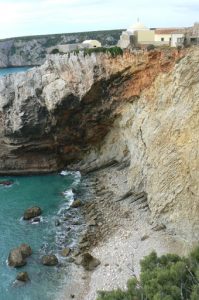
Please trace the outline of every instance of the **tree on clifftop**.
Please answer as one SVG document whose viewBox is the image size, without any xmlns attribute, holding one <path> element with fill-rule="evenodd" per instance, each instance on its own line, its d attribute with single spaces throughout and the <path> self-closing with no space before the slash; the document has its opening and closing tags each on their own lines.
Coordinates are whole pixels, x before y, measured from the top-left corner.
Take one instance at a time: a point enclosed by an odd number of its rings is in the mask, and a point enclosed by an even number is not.
<svg viewBox="0 0 199 300">
<path fill-rule="evenodd" d="M 199 300 L 199 246 L 187 257 L 183 257 L 173 254 L 162 255 L 161 258 L 157 256 L 156 252 L 153 252 L 141 261 L 141 268 L 140 281 L 134 278 L 129 280 L 127 284 L 127 290 L 123 291 L 119 289 L 114 291 L 108 292 L 100 291 L 97 300 Z"/>
</svg>

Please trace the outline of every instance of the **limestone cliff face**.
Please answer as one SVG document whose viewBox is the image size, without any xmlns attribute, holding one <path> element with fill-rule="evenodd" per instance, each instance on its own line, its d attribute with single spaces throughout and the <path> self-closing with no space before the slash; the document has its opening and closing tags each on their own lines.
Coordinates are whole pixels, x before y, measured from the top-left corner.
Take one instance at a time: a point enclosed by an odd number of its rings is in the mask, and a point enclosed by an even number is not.
<svg viewBox="0 0 199 300">
<path fill-rule="evenodd" d="M 146 54 L 141 53 L 136 55 L 128 53 L 114 57 L 109 54 L 94 54 L 85 56 L 82 52 L 78 56 L 72 55 L 54 56 L 39 68 L 35 68 L 25 73 L 14 74 L 0 79 L 0 153 L 0 173 L 46 172 L 55 170 L 74 160 L 81 159 L 83 153 L 94 145 L 99 144 L 108 132 L 114 120 L 119 112 L 118 108 L 123 106 L 125 102 L 133 101 L 145 87 L 149 87 L 159 73 L 168 71 L 174 63 L 176 58 L 176 53 L 164 54 L 160 52 Z"/>
<path fill-rule="evenodd" d="M 190 50 L 187 54 L 174 51 L 141 53 L 127 53 L 113 57 L 109 54 L 93 54 L 89 56 L 81 53 L 77 56 L 73 55 L 55 56 L 40 67 L 27 72 L 8 76 L 0 79 L 0 173 L 30 173 L 54 171 L 70 163 L 80 161 L 81 169 L 98 167 L 111 160 L 126 161 L 130 164 L 128 172 L 128 179 L 129 189 L 136 193 L 144 191 L 148 197 L 148 203 L 153 217 L 159 218 L 170 230 L 191 241 L 197 240 L 199 224 L 198 220 L 199 206 L 198 202 L 199 192 L 199 159 L 198 155 L 199 133 L 199 52 L 198 48 Z"/>
<path fill-rule="evenodd" d="M 135 194 L 144 191 L 148 194 L 148 203 L 152 214 L 152 218 L 156 217 L 164 223 L 170 231 L 189 241 L 198 241 L 199 235 L 199 50 L 192 51 L 176 65 L 172 71 L 166 74 L 160 74 L 148 89 L 144 90 L 138 99 L 129 104 L 124 105 L 121 111 L 121 115 L 116 120 L 112 129 L 106 137 L 100 149 L 96 151 L 92 151 L 86 159 L 87 162 L 90 161 L 92 165 L 101 165 L 107 161 L 115 159 L 119 161 L 124 159 L 129 160 L 130 164 L 128 175 L 128 181 L 129 187 Z"/>
</svg>

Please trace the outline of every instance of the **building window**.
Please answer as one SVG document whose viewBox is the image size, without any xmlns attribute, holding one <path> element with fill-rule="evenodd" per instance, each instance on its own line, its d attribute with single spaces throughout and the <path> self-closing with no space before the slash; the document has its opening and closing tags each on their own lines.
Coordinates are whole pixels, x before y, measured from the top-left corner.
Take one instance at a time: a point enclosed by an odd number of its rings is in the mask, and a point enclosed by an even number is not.
<svg viewBox="0 0 199 300">
<path fill-rule="evenodd" d="M 161 41 L 164 41 L 164 38 L 161 38 Z"/>
</svg>

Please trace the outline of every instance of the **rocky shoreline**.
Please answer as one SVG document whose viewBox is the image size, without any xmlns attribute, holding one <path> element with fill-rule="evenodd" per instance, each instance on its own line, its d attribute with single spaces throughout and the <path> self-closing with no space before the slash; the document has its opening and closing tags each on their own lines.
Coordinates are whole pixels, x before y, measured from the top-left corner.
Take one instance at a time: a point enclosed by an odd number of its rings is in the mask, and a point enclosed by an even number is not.
<svg viewBox="0 0 199 300">
<path fill-rule="evenodd" d="M 113 163 L 98 170 L 94 170 L 84 175 L 81 184 L 86 191 L 80 195 L 83 203 L 81 209 L 85 222 L 85 229 L 81 234 L 77 248 L 71 254 L 69 259 L 72 263 L 71 279 L 64 289 L 64 293 L 57 298 L 60 300 L 68 300 L 72 298 L 79 300 L 95 300 L 97 295 L 97 290 L 110 290 L 118 287 L 125 288 L 127 280 L 132 276 L 139 276 L 139 262 L 142 257 L 148 254 L 154 249 L 159 254 L 171 252 L 181 254 L 186 254 L 190 247 L 177 236 L 167 230 L 163 224 L 151 220 L 146 195 L 142 194 L 138 195 L 134 195 L 129 192 L 126 178 L 128 170 L 128 161 L 126 160 L 119 163 Z M 100 261 L 99 265 L 90 272 L 82 265 L 82 256 L 87 252 Z"/>
</svg>

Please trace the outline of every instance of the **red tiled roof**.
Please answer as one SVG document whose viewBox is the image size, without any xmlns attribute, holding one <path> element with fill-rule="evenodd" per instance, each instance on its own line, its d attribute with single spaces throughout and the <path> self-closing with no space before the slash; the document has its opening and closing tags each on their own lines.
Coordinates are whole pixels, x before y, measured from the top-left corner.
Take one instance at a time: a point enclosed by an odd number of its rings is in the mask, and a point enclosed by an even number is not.
<svg viewBox="0 0 199 300">
<path fill-rule="evenodd" d="M 181 28 L 165 28 L 160 29 L 156 29 L 155 31 L 155 34 L 168 34 L 179 33 L 183 33 L 184 31 L 184 29 L 183 28 L 179 29 Z"/>
</svg>

